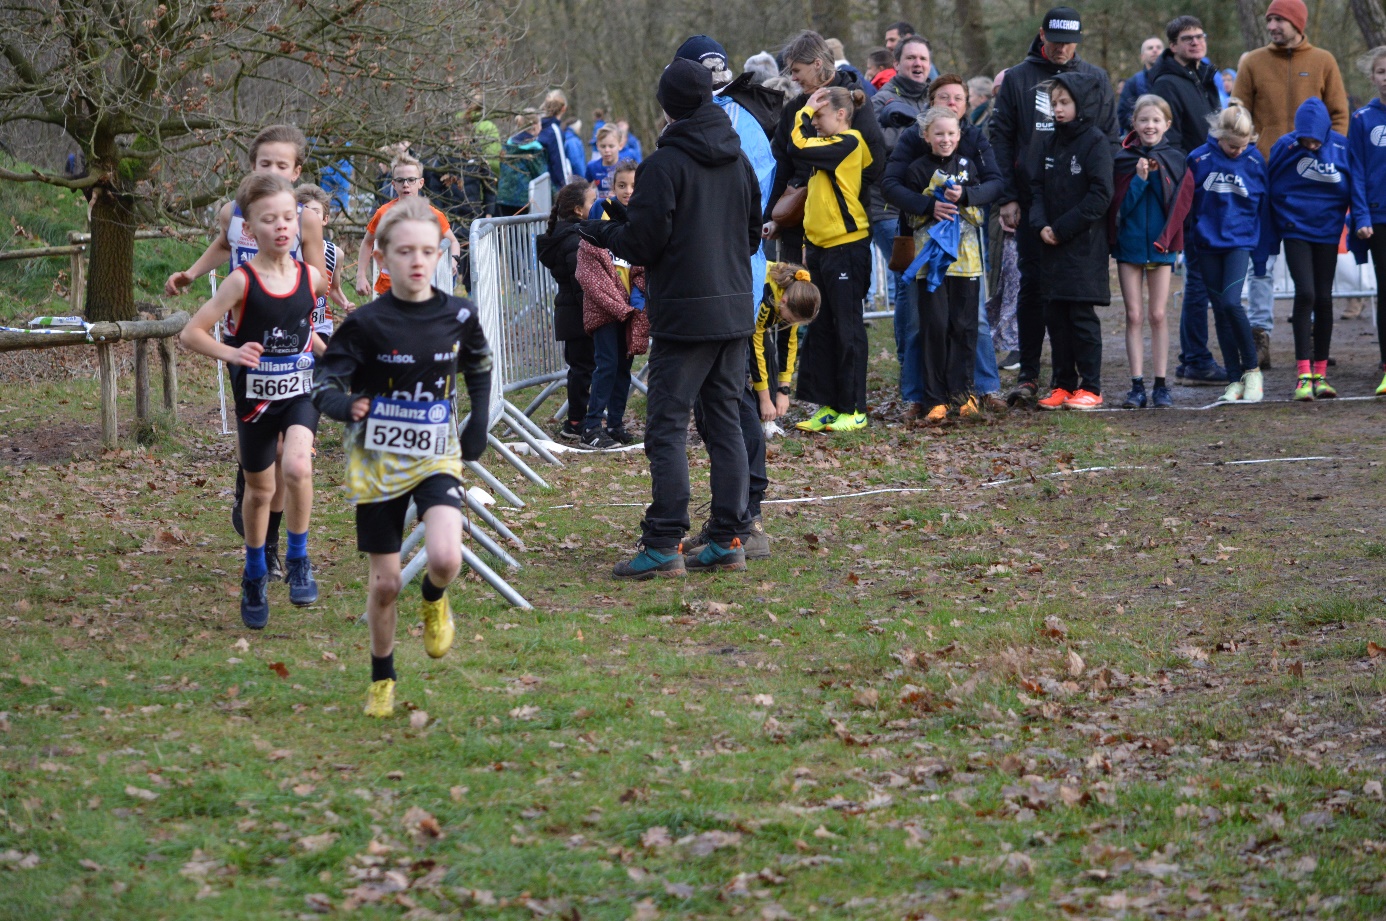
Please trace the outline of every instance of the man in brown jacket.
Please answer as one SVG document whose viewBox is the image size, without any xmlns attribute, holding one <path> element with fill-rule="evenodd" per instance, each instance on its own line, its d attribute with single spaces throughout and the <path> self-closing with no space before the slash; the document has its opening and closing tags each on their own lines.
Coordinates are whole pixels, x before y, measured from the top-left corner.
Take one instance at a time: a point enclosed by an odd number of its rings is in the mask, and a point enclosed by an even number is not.
<svg viewBox="0 0 1386 921">
<path fill-rule="evenodd" d="M 1308 13 L 1304 0 L 1271 0 L 1265 18 L 1270 44 L 1243 55 L 1232 95 L 1242 101 L 1250 111 L 1259 134 L 1258 147 L 1263 157 L 1267 157 L 1274 142 L 1293 129 L 1295 114 L 1304 100 L 1316 96 L 1322 99 L 1329 110 L 1334 130 L 1346 135 L 1350 112 L 1345 87 L 1335 58 L 1330 52 L 1312 46 L 1305 36 Z M 1267 264 L 1265 276 L 1253 276 L 1250 285 L 1248 314 L 1257 346 L 1259 367 L 1268 370 L 1274 299 L 1271 274 L 1275 256 Z"/>
</svg>

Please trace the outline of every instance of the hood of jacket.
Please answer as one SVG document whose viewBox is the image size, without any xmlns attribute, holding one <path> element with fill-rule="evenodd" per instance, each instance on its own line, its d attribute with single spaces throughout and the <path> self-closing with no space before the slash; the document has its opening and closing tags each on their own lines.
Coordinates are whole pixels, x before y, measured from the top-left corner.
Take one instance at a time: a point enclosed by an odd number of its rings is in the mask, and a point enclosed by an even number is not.
<svg viewBox="0 0 1386 921">
<path fill-rule="evenodd" d="M 677 149 L 704 166 L 720 166 L 734 161 L 741 156 L 741 144 L 739 136 L 727 116 L 718 105 L 710 102 L 699 107 L 690 116 L 672 122 L 658 140 L 656 147 Z"/>
<path fill-rule="evenodd" d="M 1101 90 L 1097 78 L 1087 73 L 1072 71 L 1064 71 L 1055 76 L 1055 82 L 1067 90 L 1076 103 L 1076 115 L 1073 121 L 1066 123 L 1055 123 L 1055 132 L 1061 135 L 1070 137 L 1075 136 L 1094 124 L 1094 119 L 1101 102 Z"/>
<path fill-rule="evenodd" d="M 1326 105 L 1319 97 L 1309 97 L 1296 111 L 1294 133 L 1297 138 L 1310 138 L 1318 140 L 1322 144 L 1326 143 L 1332 130 L 1332 121 Z"/>
<path fill-rule="evenodd" d="M 1157 78 L 1163 75 L 1170 75 L 1196 83 L 1201 84 L 1206 80 L 1211 80 L 1215 71 L 1212 65 L 1203 61 L 1198 61 L 1192 69 L 1183 65 L 1175 56 L 1172 49 L 1166 49 L 1148 71 L 1148 83 L 1152 86 Z"/>
<path fill-rule="evenodd" d="M 891 92 L 900 97 L 919 102 L 927 100 L 929 81 L 919 82 L 897 71 L 894 76 L 882 87 L 882 91 Z"/>
<path fill-rule="evenodd" d="M 569 237 L 578 237 L 578 222 L 561 219 L 557 224 L 553 232 L 540 235 L 536 238 L 536 255 L 540 262 L 551 270 L 556 269 L 563 261 L 565 248 L 578 246 L 578 240 L 568 241 Z"/>
</svg>

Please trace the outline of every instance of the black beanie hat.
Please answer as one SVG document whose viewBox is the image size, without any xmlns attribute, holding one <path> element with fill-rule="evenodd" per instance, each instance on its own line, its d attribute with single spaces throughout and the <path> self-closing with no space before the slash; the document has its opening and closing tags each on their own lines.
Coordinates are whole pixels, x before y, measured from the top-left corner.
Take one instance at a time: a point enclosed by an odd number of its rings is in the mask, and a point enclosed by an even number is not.
<svg viewBox="0 0 1386 921">
<path fill-rule="evenodd" d="M 712 102 L 712 80 L 710 71 L 700 63 L 680 58 L 673 61 L 662 73 L 656 94 L 663 111 L 673 120 L 689 117 L 698 107 Z"/>
</svg>

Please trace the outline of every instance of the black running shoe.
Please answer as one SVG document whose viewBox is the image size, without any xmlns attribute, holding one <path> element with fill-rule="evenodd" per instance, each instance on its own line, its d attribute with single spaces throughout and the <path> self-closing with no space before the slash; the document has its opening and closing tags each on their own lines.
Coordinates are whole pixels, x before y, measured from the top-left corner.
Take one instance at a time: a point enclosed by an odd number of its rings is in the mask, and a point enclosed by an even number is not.
<svg viewBox="0 0 1386 921">
<path fill-rule="evenodd" d="M 299 606 L 304 606 L 316 603 L 319 597 L 318 586 L 313 576 L 313 568 L 310 560 L 307 556 L 297 559 L 291 559 L 287 561 L 288 574 L 287 579 L 289 586 L 289 598 L 292 604 Z"/>
<path fill-rule="evenodd" d="M 565 440 L 581 442 L 582 436 L 581 423 L 568 420 L 563 423 L 558 433 L 559 437 Z"/>
<path fill-rule="evenodd" d="M 268 577 L 271 582 L 277 582 L 285 579 L 285 572 L 279 554 L 279 547 L 278 543 L 266 544 L 265 551 Z"/>
<path fill-rule="evenodd" d="M 244 625 L 253 630 L 263 629 L 267 624 L 269 616 L 269 604 L 267 595 L 268 575 L 255 579 L 251 579 L 243 576 L 242 583 L 241 614 Z"/>
<path fill-rule="evenodd" d="M 607 435 L 622 446 L 629 446 L 640 442 L 639 438 L 622 425 L 622 426 L 607 429 Z"/>
<path fill-rule="evenodd" d="M 596 450 L 608 450 L 620 446 L 618 442 L 611 438 L 605 430 L 599 427 L 584 435 L 580 443 L 585 448 Z"/>
</svg>

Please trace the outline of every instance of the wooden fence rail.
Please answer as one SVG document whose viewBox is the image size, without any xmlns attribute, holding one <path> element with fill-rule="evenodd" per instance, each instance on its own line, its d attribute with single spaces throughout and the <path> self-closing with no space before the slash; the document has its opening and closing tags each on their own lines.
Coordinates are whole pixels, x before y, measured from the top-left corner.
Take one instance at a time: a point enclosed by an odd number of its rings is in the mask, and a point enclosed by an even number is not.
<svg viewBox="0 0 1386 921">
<path fill-rule="evenodd" d="M 0 352 L 41 349 L 94 344 L 97 349 L 101 396 L 101 435 L 103 447 L 115 447 L 118 437 L 117 398 L 117 370 L 113 349 L 114 342 L 133 341 L 135 349 L 134 378 L 136 420 L 143 422 L 150 418 L 149 393 L 148 340 L 156 340 L 161 363 L 163 405 L 169 412 L 176 412 L 178 383 L 177 378 L 176 347 L 172 340 L 183 328 L 190 318 L 186 312 L 179 311 L 162 318 L 151 320 L 104 322 L 92 324 L 84 330 L 32 332 L 22 331 L 0 331 Z"/>
</svg>

